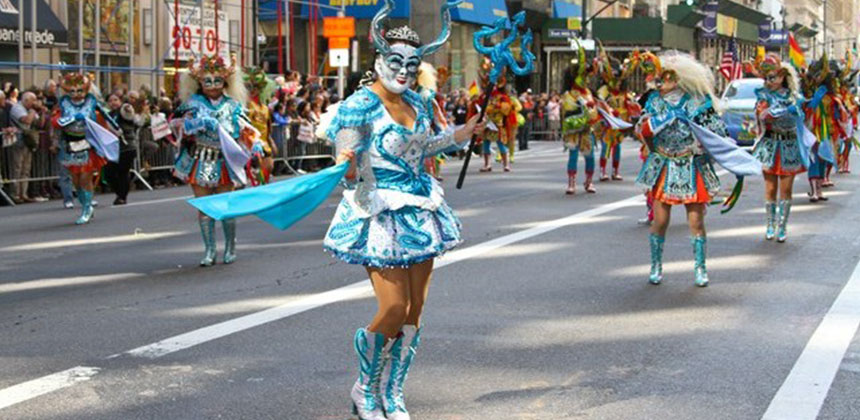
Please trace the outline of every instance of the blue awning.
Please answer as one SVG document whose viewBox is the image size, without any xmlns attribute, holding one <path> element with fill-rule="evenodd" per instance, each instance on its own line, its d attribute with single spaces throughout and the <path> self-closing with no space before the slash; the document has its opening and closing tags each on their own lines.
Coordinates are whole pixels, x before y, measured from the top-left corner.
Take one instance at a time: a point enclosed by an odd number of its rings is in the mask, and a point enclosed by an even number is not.
<svg viewBox="0 0 860 420">
<path fill-rule="evenodd" d="M 376 4 L 346 6 L 345 10 L 346 16 L 353 17 L 357 19 L 372 19 L 383 6 L 384 2 L 380 0 L 372 3 Z M 277 5 L 284 2 L 277 0 L 261 0 L 259 6 L 260 11 L 259 16 L 261 21 L 268 21 L 275 20 L 277 15 Z M 328 17 L 337 16 L 337 10 L 331 7 L 339 7 L 341 0 L 318 0 L 319 8 L 319 15 L 322 17 Z M 395 0 L 395 7 L 390 16 L 391 18 L 408 19 L 410 15 L 410 4 L 409 0 Z M 296 17 L 304 19 L 307 19 L 309 15 L 309 6 L 306 4 L 302 4 Z"/>
<path fill-rule="evenodd" d="M 451 11 L 452 20 L 457 21 L 473 23 L 484 25 L 490 25 L 496 20 L 501 17 L 509 17 L 505 0 L 466 0 Z"/>
<path fill-rule="evenodd" d="M 560 18 L 581 17 L 582 15 L 581 0 L 553 0 L 553 18 Z"/>
</svg>

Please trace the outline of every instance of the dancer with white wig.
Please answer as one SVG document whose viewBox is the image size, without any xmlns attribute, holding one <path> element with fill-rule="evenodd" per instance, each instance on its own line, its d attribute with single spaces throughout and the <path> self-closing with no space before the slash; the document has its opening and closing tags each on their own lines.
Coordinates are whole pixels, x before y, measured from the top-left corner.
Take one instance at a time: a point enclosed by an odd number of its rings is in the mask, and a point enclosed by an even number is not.
<svg viewBox="0 0 860 420">
<path fill-rule="evenodd" d="M 659 284 L 663 281 L 662 266 L 663 247 L 673 205 L 685 205 L 695 261 L 695 286 L 706 287 L 709 281 L 706 265 L 705 207 L 720 189 L 720 182 L 713 165 L 714 161 L 739 176 L 760 174 L 761 164 L 727 139 L 725 127 L 714 107 L 713 75 L 710 70 L 687 54 L 670 51 L 658 57 L 648 52 L 642 56 L 642 65 L 649 79 L 654 79 L 658 89 L 650 94 L 645 102 L 644 113 L 637 126 L 637 132 L 647 143 L 651 151 L 637 179 L 637 183 L 649 189 L 654 200 L 655 217 L 649 238 L 651 258 L 650 284 Z"/>
</svg>

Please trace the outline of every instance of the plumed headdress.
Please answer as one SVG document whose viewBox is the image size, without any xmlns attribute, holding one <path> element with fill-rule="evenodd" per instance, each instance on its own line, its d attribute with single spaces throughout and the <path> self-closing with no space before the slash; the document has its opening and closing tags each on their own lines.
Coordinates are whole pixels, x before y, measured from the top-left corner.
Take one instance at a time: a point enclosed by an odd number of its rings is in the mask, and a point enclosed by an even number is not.
<svg viewBox="0 0 860 420">
<path fill-rule="evenodd" d="M 256 92 L 261 103 L 267 103 L 273 96 L 278 87 L 274 80 L 269 77 L 262 68 L 256 67 L 249 67 L 244 69 L 244 82 L 247 90 Z"/>
<path fill-rule="evenodd" d="M 235 54 L 231 54 L 231 58 L 229 66 L 223 57 L 217 55 L 211 56 L 202 56 L 199 60 L 193 61 L 189 64 L 189 68 L 187 72 L 183 73 L 180 79 L 180 89 L 179 96 L 180 100 L 184 101 L 200 90 L 200 86 L 199 81 L 207 74 L 217 75 L 224 78 L 226 85 L 224 93 L 231 98 L 243 104 L 247 101 L 247 90 L 244 83 L 244 78 L 242 70 L 236 65 L 237 61 Z"/>
<path fill-rule="evenodd" d="M 71 88 L 82 87 L 85 92 L 88 92 L 91 86 L 91 79 L 87 75 L 77 72 L 70 72 L 63 74 L 60 83 L 61 88 L 65 91 L 69 92 Z"/>
</svg>

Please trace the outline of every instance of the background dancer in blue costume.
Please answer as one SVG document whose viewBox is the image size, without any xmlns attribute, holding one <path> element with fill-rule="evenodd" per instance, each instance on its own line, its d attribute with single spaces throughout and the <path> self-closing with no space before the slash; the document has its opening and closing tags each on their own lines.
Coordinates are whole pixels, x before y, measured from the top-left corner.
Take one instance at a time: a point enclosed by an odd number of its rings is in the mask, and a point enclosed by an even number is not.
<svg viewBox="0 0 860 420">
<path fill-rule="evenodd" d="M 651 257 L 650 284 L 662 283 L 662 257 L 663 247 L 673 205 L 685 205 L 695 260 L 695 286 L 706 287 L 709 281 L 705 263 L 706 255 L 706 237 L 704 221 L 705 207 L 720 189 L 720 182 L 713 165 L 714 160 L 738 176 L 757 175 L 761 172 L 761 164 L 726 138 L 725 127 L 713 106 L 713 73 L 689 55 L 670 51 L 658 57 L 651 55 L 644 57 L 643 68 L 656 79 L 658 90 L 651 93 L 646 101 L 643 115 L 637 126 L 638 133 L 648 144 L 651 152 L 638 177 L 637 183 L 651 190 L 654 201 L 655 218 L 649 238 Z"/>
<path fill-rule="evenodd" d="M 253 154 L 263 154 L 263 146 L 257 130 L 253 128 L 246 114 L 247 93 L 241 71 L 237 68 L 235 56 L 229 65 L 221 56 L 207 57 L 203 56 L 196 64 L 192 62 L 188 73 L 182 75 L 180 96 L 183 103 L 176 111 L 171 126 L 181 146 L 174 168 L 174 175 L 191 185 L 195 198 L 232 191 L 236 186 L 248 184 L 245 167 Z M 199 266 L 212 266 L 216 260 L 215 219 L 200 211 L 198 219 L 205 249 L 204 256 Z M 225 241 L 224 263 L 229 264 L 235 261 L 236 220 L 232 218 L 222 219 Z"/>
<path fill-rule="evenodd" d="M 403 386 L 419 343 L 420 320 L 432 273 L 434 259 L 460 243 L 460 222 L 443 199 L 443 192 L 438 182 L 424 171 L 424 158 L 446 151 L 460 149 L 466 145 L 475 130 L 483 128 L 474 117 L 459 131 L 449 127 L 434 135 L 432 128 L 433 112 L 417 93 L 408 89 L 414 83 L 422 58 L 434 52 L 446 42 L 450 32 L 450 9 L 459 2 L 447 2 L 441 9 L 443 26 L 441 35 L 431 43 L 421 47 L 418 35 L 409 27 L 400 27 L 383 34 L 383 24 L 393 7 L 393 1 L 388 0 L 372 22 L 371 35 L 378 52 L 372 78 L 341 105 L 326 135 L 336 143 L 339 163 L 349 160 L 352 164 L 345 177 L 348 185 L 324 241 L 325 249 L 346 262 L 365 266 L 373 285 L 379 308 L 370 324 L 356 332 L 354 342 L 359 361 L 359 375 L 351 391 L 354 411 L 362 420 L 409 419 L 404 402 Z"/>
<path fill-rule="evenodd" d="M 765 87 L 756 90 L 757 100 L 756 110 L 759 138 L 754 149 L 754 155 L 762 164 L 765 183 L 766 239 L 771 241 L 775 236 L 778 242 L 784 242 L 787 237 L 787 224 L 790 212 L 794 179 L 796 175 L 806 171 L 809 164 L 810 149 L 814 142 L 814 137 L 804 125 L 804 114 L 800 104 L 799 82 L 793 67 L 787 64 L 783 64 L 777 55 L 769 54 L 757 67 L 757 74 L 765 80 Z M 812 143 L 805 142 L 812 136 Z"/>
</svg>

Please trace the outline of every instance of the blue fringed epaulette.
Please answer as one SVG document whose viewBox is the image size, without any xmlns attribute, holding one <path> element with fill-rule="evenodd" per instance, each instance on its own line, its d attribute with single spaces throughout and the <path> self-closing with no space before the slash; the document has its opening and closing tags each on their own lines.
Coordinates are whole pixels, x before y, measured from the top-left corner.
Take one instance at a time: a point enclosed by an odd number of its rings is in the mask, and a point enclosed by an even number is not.
<svg viewBox="0 0 860 420">
<path fill-rule="evenodd" d="M 367 88 L 361 88 L 344 100 L 338 109 L 336 114 L 326 131 L 326 136 L 329 140 L 334 141 L 339 131 L 344 128 L 365 126 L 370 125 L 378 118 L 382 117 L 384 110 L 380 99 Z"/>
</svg>

